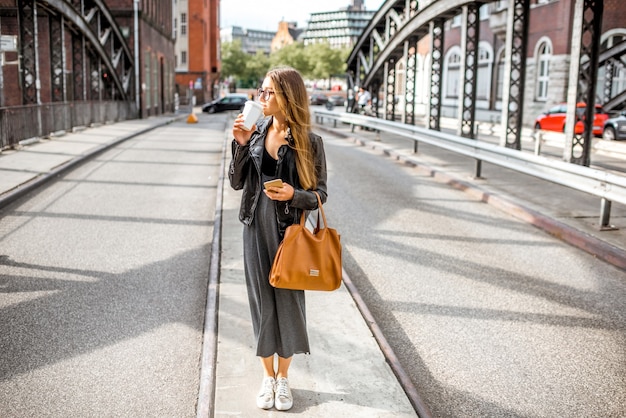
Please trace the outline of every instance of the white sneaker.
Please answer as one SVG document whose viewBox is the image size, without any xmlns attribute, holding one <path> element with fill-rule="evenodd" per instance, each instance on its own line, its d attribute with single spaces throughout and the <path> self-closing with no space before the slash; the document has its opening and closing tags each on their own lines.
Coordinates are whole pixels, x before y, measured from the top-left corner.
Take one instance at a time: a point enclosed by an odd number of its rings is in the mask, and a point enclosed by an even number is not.
<svg viewBox="0 0 626 418">
<path fill-rule="evenodd" d="M 274 405 L 274 391 L 276 382 L 274 378 L 267 375 L 263 380 L 261 387 L 257 396 L 256 402 L 258 407 L 262 409 L 271 409 Z"/>
<path fill-rule="evenodd" d="M 280 411 L 285 411 L 291 409 L 293 405 L 293 399 L 287 378 L 282 377 L 277 379 L 275 390 L 275 408 Z"/>
</svg>

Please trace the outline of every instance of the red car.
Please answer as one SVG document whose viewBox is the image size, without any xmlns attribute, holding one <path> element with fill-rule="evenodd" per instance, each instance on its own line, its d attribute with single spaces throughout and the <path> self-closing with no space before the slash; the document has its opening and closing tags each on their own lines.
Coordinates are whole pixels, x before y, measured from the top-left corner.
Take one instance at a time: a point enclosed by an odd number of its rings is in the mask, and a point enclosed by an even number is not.
<svg viewBox="0 0 626 418">
<path fill-rule="evenodd" d="M 565 132 L 565 126 L 567 103 L 562 103 L 551 108 L 537 117 L 534 125 L 535 129 L 547 130 L 561 132 Z M 601 105 L 595 105 L 595 111 L 593 127 L 593 134 L 597 136 L 602 136 L 604 123 L 608 118 L 608 114 L 605 113 Z M 582 118 L 584 118 L 586 107 L 586 103 L 577 103 L 575 133 L 579 134 L 583 133 L 583 125 Z"/>
</svg>

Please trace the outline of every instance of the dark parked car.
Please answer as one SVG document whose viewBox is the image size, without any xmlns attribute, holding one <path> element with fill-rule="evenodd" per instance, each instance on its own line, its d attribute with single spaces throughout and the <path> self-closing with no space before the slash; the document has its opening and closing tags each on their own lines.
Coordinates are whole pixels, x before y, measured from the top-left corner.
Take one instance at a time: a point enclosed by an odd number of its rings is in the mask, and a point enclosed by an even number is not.
<svg viewBox="0 0 626 418">
<path fill-rule="evenodd" d="M 322 94 L 315 93 L 310 96 L 310 104 L 313 105 L 323 105 L 327 103 L 328 102 L 328 98 L 326 95 Z"/>
<path fill-rule="evenodd" d="M 565 132 L 565 124 L 567 105 L 566 103 L 562 103 L 551 108 L 537 117 L 535 124 L 535 129 L 547 130 L 561 132 Z M 601 136 L 603 132 L 603 126 L 608 116 L 603 110 L 602 105 L 596 105 L 595 110 L 593 126 L 593 134 L 597 136 Z M 575 127 L 575 134 L 582 134 L 584 127 L 581 119 L 585 116 L 586 103 L 579 102 L 576 107 L 576 117 L 577 121 Z"/>
<path fill-rule="evenodd" d="M 331 95 L 328 99 L 330 103 L 331 103 L 335 106 L 344 106 L 345 102 L 345 100 L 343 96 L 339 95 Z"/>
<path fill-rule="evenodd" d="M 610 118 L 604 123 L 603 134 L 603 139 L 608 140 L 626 140 L 626 110 L 622 110 L 620 114 L 615 117 Z"/>
<path fill-rule="evenodd" d="M 242 110 L 246 101 L 248 100 L 248 96 L 244 94 L 229 94 L 219 99 L 217 99 L 203 105 L 202 108 L 202 112 L 213 113 L 230 110 Z"/>
</svg>

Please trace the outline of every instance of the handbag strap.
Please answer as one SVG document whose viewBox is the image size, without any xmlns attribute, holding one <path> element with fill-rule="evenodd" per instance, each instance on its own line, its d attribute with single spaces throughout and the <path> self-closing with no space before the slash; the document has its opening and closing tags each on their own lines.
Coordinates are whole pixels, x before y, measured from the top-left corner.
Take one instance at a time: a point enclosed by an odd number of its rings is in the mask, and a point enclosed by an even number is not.
<svg viewBox="0 0 626 418">
<path fill-rule="evenodd" d="M 312 192 L 315 193 L 318 201 L 318 216 L 317 229 L 319 229 L 319 214 L 321 213 L 323 221 L 324 227 L 325 228 L 327 228 L 327 223 L 324 210 L 323 209 L 323 205 L 321 201 L 321 198 L 318 192 L 314 191 Z"/>
<path fill-rule="evenodd" d="M 316 195 L 318 202 L 318 216 L 316 230 L 320 230 L 320 218 L 319 214 L 321 213 L 322 218 L 323 220 L 324 228 L 328 227 L 327 226 L 327 223 L 321 200 L 321 198 L 318 192 L 314 191 L 312 192 Z M 300 223 L 302 227 L 304 227 L 306 222 L 305 213 L 306 211 L 302 210 L 301 218 Z"/>
</svg>

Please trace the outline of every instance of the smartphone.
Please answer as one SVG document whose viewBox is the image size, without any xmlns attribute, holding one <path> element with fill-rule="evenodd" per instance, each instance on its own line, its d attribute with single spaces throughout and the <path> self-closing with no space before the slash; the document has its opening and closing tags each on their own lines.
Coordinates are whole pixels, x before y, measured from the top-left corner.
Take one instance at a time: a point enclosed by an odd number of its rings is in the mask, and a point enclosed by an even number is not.
<svg viewBox="0 0 626 418">
<path fill-rule="evenodd" d="M 274 179 L 264 183 L 264 186 L 266 190 L 269 187 L 283 187 L 283 183 L 281 179 Z"/>
</svg>

